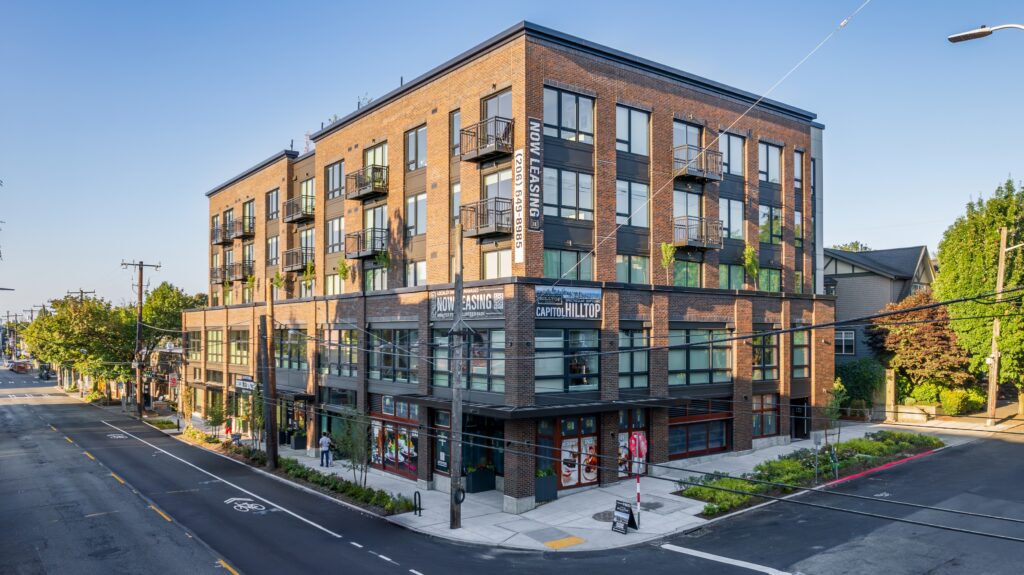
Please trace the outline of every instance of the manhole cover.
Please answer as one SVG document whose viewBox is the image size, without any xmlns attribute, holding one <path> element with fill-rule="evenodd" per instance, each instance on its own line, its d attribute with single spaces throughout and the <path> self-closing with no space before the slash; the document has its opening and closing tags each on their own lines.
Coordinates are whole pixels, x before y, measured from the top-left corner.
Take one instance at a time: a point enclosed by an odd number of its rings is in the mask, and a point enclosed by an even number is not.
<svg viewBox="0 0 1024 575">
<path fill-rule="evenodd" d="M 593 519 L 597 521 L 606 522 L 612 522 L 614 513 L 613 511 L 603 511 L 597 513 L 593 515 Z"/>
<path fill-rule="evenodd" d="M 640 506 L 642 511 L 652 511 L 663 507 L 663 504 L 659 502 L 641 502 Z"/>
</svg>

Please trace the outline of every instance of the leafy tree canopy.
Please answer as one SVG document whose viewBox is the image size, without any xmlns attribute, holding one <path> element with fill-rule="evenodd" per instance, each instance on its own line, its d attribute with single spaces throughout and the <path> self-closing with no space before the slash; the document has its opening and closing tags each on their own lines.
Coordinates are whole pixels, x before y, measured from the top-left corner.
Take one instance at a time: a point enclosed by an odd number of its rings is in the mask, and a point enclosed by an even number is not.
<svg viewBox="0 0 1024 575">
<path fill-rule="evenodd" d="M 860 241 L 854 240 L 846 243 L 834 245 L 830 248 L 833 249 L 851 252 L 862 252 L 871 251 L 870 247 Z"/>
</svg>

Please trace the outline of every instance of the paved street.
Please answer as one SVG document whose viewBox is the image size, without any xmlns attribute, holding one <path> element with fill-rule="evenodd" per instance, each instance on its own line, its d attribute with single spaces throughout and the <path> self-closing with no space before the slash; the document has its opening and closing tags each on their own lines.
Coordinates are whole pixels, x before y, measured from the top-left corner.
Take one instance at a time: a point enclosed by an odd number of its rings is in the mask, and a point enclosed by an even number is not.
<svg viewBox="0 0 1024 575">
<path fill-rule="evenodd" d="M 0 573 L 187 573 L 224 572 L 220 559 L 241 573 L 334 572 L 371 573 L 513 573 L 554 572 L 617 573 L 639 568 L 652 573 L 934 573 L 1016 573 L 1020 571 L 1009 560 L 1021 544 L 781 503 L 711 525 L 694 534 L 613 551 L 568 553 L 519 552 L 453 544 L 420 535 L 287 485 L 225 458 L 180 442 L 118 413 L 92 407 L 59 393 L 51 383 L 2 370 L 0 386 Z M 878 501 L 855 501 L 820 495 L 804 496 L 803 500 L 1024 538 L 1024 525 L 897 507 L 882 502 L 891 499 L 1024 518 L 1024 498 L 1017 489 L 1022 443 L 1013 436 L 964 444 L 847 484 L 840 490 L 875 497 Z"/>
</svg>

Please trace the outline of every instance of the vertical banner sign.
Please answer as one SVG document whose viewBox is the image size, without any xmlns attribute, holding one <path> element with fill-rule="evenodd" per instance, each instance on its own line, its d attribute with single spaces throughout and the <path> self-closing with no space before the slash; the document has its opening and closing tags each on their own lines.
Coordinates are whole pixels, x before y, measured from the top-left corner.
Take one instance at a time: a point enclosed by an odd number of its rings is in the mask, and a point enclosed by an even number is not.
<svg viewBox="0 0 1024 575">
<path fill-rule="evenodd" d="M 514 152 L 513 171 L 513 263 L 525 263 L 525 233 L 526 221 L 525 215 L 526 209 L 525 184 L 525 155 L 523 149 L 519 149 Z"/>
<path fill-rule="evenodd" d="M 542 229 L 543 166 L 543 125 L 541 120 L 530 117 L 528 121 L 528 173 L 529 177 L 528 196 L 528 230 L 538 231 Z"/>
</svg>

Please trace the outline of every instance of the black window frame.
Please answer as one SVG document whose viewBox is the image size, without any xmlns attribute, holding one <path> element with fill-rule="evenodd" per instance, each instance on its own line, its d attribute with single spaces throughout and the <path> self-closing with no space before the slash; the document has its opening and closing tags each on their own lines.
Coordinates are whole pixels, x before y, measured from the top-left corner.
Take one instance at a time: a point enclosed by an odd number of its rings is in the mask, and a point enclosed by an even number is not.
<svg viewBox="0 0 1024 575">
<path fill-rule="evenodd" d="M 591 252 L 580 250 L 565 250 L 546 248 L 544 250 L 544 266 L 543 277 L 551 279 L 559 279 L 583 281 L 593 281 L 593 257 Z M 548 265 L 549 254 L 558 254 L 558 262 L 559 271 L 558 275 L 550 274 Z M 565 268 L 566 261 L 564 260 L 565 254 L 574 254 L 576 263 L 567 270 Z M 586 270 L 587 277 L 583 277 L 583 270 Z"/>
<path fill-rule="evenodd" d="M 699 385 L 733 384 L 734 358 L 732 341 L 727 341 L 731 333 L 724 329 L 691 329 L 670 329 L 668 339 L 669 346 L 667 363 L 668 383 L 669 387 L 681 387 Z M 724 367 L 716 366 L 718 358 L 724 358 Z M 697 360 L 708 367 L 693 367 Z"/>
<path fill-rule="evenodd" d="M 474 328 L 464 343 L 468 351 L 464 372 L 463 389 L 504 393 L 506 384 L 506 371 L 505 348 L 507 344 L 507 334 L 505 328 Z M 434 329 L 432 333 L 431 348 L 432 355 L 431 384 L 442 387 L 452 387 L 451 358 L 451 338 L 447 329 Z"/>
<path fill-rule="evenodd" d="M 629 180 L 616 179 L 616 224 L 642 228 L 650 228 L 650 204 L 651 192 L 650 185 L 645 182 L 637 182 Z M 637 206 L 634 206 L 634 194 L 633 187 L 634 185 L 646 187 L 646 198 L 643 202 L 643 208 L 642 212 L 636 210 Z M 621 211 L 623 206 L 620 206 L 620 184 L 626 184 L 626 212 Z M 635 223 L 639 213 L 643 214 L 643 223 Z"/>
<path fill-rule="evenodd" d="M 719 149 L 722 154 L 723 160 L 723 175 L 741 177 L 745 176 L 745 146 L 746 138 L 739 135 L 724 132 L 719 135 Z M 733 146 L 738 141 L 739 153 L 739 159 L 735 161 L 733 157 L 734 148 Z M 738 171 L 734 171 L 735 166 L 739 166 Z"/>
<path fill-rule="evenodd" d="M 776 184 L 781 184 L 781 172 L 783 153 L 783 147 L 769 142 L 760 141 L 758 144 L 758 155 L 759 159 L 758 168 L 759 181 L 762 182 Z M 774 157 L 775 161 L 774 171 L 772 166 L 773 150 L 775 153 Z M 762 170 L 762 159 L 764 162 L 764 167 Z"/>
<path fill-rule="evenodd" d="M 419 192 L 421 193 L 407 195 L 405 199 L 405 236 L 406 240 L 426 234 L 428 206 L 427 208 L 427 192 Z M 410 208 L 414 212 L 410 215 Z M 420 209 L 422 204 L 422 214 Z"/>
<path fill-rule="evenodd" d="M 721 263 L 719 265 L 719 289 L 726 289 L 737 290 L 744 289 L 746 281 L 746 274 L 745 269 L 741 264 Z M 740 273 L 740 281 L 738 286 L 734 287 L 732 282 L 733 278 L 732 272 L 736 270 L 737 268 Z M 726 278 L 726 284 L 723 288 L 722 281 L 723 276 Z M 723 274 L 723 268 L 725 268 L 725 274 Z"/>
<path fill-rule="evenodd" d="M 794 184 L 794 189 L 802 189 L 803 185 L 803 162 L 804 152 L 800 150 L 796 150 L 793 152 L 794 164 L 794 168 L 793 170 L 794 174 L 793 178 Z"/>
<path fill-rule="evenodd" d="M 266 219 L 268 221 L 276 220 L 279 216 L 280 212 L 280 188 L 276 188 L 267 192 L 265 197 Z"/>
<path fill-rule="evenodd" d="M 810 330 L 799 330 L 791 333 L 791 377 L 795 379 L 804 379 L 810 377 Z M 798 352 L 802 352 L 802 358 L 798 357 L 801 354 Z"/>
<path fill-rule="evenodd" d="M 753 394 L 751 400 L 752 432 L 752 438 L 772 437 L 780 434 L 779 425 L 779 417 L 780 407 L 778 394 L 768 393 L 770 394 Z M 771 398 L 771 407 L 765 407 L 767 398 Z M 770 423 L 772 430 L 767 432 Z"/>
<path fill-rule="evenodd" d="M 367 341 L 367 377 L 373 380 L 409 384 L 418 384 L 419 349 L 418 328 L 376 328 L 369 330 Z"/>
<path fill-rule="evenodd" d="M 461 155 L 461 109 L 457 109 L 449 112 L 449 127 L 450 131 L 449 152 L 452 157 Z"/>
<path fill-rule="evenodd" d="M 743 241 L 745 237 L 746 204 L 741 200 L 719 197 L 719 218 L 722 223 L 722 238 Z M 738 204 L 740 208 L 741 221 L 735 226 L 732 218 L 733 212 L 733 204 Z M 740 237 L 736 237 L 733 232 L 738 228 Z"/>
<path fill-rule="evenodd" d="M 423 124 L 407 131 L 404 136 L 405 149 L 405 163 L 406 171 L 410 172 L 422 169 L 427 166 L 427 125 Z"/>
<path fill-rule="evenodd" d="M 783 208 L 762 204 L 758 206 L 758 225 L 759 233 L 758 235 L 760 243 L 775 245 L 781 245 L 783 238 Z"/>
<path fill-rule="evenodd" d="M 762 334 L 751 337 L 751 343 L 752 381 L 778 381 L 780 373 L 779 350 L 779 341 L 778 334 Z"/>
<path fill-rule="evenodd" d="M 547 86 L 544 86 L 544 104 L 543 125 L 544 135 L 575 142 L 592 145 L 594 141 L 593 127 L 594 123 L 594 98 L 573 92 Z M 563 101 L 566 97 L 575 100 L 575 127 L 563 125 L 566 119 L 564 114 Z M 589 133 L 581 128 L 581 101 L 589 102 L 591 129 Z M 555 122 L 551 124 L 547 108 L 549 93 L 554 95 L 555 99 L 556 115 Z"/>
<path fill-rule="evenodd" d="M 758 269 L 758 291 L 770 292 L 775 293 L 779 293 L 783 291 L 782 278 L 782 270 L 777 268 L 762 267 Z"/>
<path fill-rule="evenodd" d="M 274 335 L 273 346 L 275 367 L 280 369 L 299 370 L 307 370 L 309 367 L 307 353 L 307 336 L 303 330 L 296 328 L 276 328 Z"/>
<path fill-rule="evenodd" d="M 555 167 L 545 166 L 543 170 L 544 185 L 543 212 L 546 217 L 555 217 L 583 221 L 594 221 L 594 174 Z M 582 187 L 581 182 L 584 176 L 590 181 L 590 208 L 580 207 L 581 192 Z M 575 190 L 570 193 L 565 188 L 563 174 L 575 174 Z M 574 197 L 574 205 L 565 204 L 564 200 L 568 194 Z M 553 190 L 548 179 L 549 172 L 555 174 L 555 180 Z M 553 191 L 556 203 L 549 203 L 547 195 Z M 575 212 L 566 216 L 566 212 Z"/>
<path fill-rule="evenodd" d="M 649 157 L 650 155 L 651 141 L 650 112 L 645 110 L 628 106 L 616 104 L 616 151 Z M 646 123 L 646 137 L 645 148 L 643 152 L 635 151 L 633 139 L 633 112 L 639 113 L 644 115 Z M 618 129 L 618 115 L 620 109 L 626 111 L 627 125 L 626 124 L 627 139 L 621 139 Z M 623 145 L 627 149 L 621 149 Z"/>
<path fill-rule="evenodd" d="M 673 270 L 672 285 L 677 287 L 698 288 L 703 287 L 702 262 L 676 259 L 673 263 Z M 681 274 L 683 279 L 693 279 L 696 281 L 688 282 L 680 282 Z M 681 268 L 686 272 L 680 273 Z"/>
<path fill-rule="evenodd" d="M 279 264 L 280 256 L 280 236 L 277 235 L 267 237 L 266 242 L 266 265 L 271 266 L 275 266 Z M 271 254 L 270 246 L 271 240 L 274 240 L 274 244 L 275 248 Z"/>
<path fill-rule="evenodd" d="M 325 169 L 326 199 L 328 200 L 343 196 L 345 192 L 345 161 L 343 159 L 328 165 Z"/>
<path fill-rule="evenodd" d="M 318 366 L 321 375 L 332 375 L 344 377 L 358 377 L 359 353 L 358 330 L 352 329 L 320 328 L 317 335 L 318 341 L 318 354 L 317 358 Z"/>
<path fill-rule="evenodd" d="M 646 255 L 622 254 L 616 254 L 616 281 L 620 283 L 638 284 L 642 285 L 651 283 L 651 278 L 650 257 Z M 634 276 L 634 271 L 633 260 L 636 258 L 642 258 L 646 260 L 646 277 L 639 281 Z M 626 262 L 629 277 L 623 280 L 619 273 L 619 267 L 623 260 Z"/>
<path fill-rule="evenodd" d="M 600 390 L 600 358 L 599 351 L 600 329 L 553 328 L 555 329 L 537 328 L 534 336 L 535 352 L 535 394 L 586 392 Z M 537 375 L 541 370 L 537 369 L 538 362 L 547 360 L 561 361 L 561 373 L 557 375 Z M 592 346 L 573 346 L 573 334 L 586 332 L 593 342 Z M 539 334 L 546 334 L 551 341 L 555 341 L 555 332 L 557 332 L 561 347 L 556 348 L 538 344 Z M 544 389 L 537 386 L 542 382 L 553 382 L 561 380 L 560 389 Z M 579 381 L 586 382 L 579 385 Z"/>
<path fill-rule="evenodd" d="M 339 216 L 325 221 L 325 227 L 326 253 L 335 253 L 343 251 L 344 247 L 344 216 Z M 332 222 L 338 222 L 337 229 L 332 231 Z"/>
<path fill-rule="evenodd" d="M 618 389 L 646 389 L 650 387 L 649 377 L 650 371 L 649 344 L 650 338 L 649 331 L 644 329 L 624 329 L 620 328 L 618 334 L 618 344 L 620 352 L 618 356 Z"/>
</svg>

